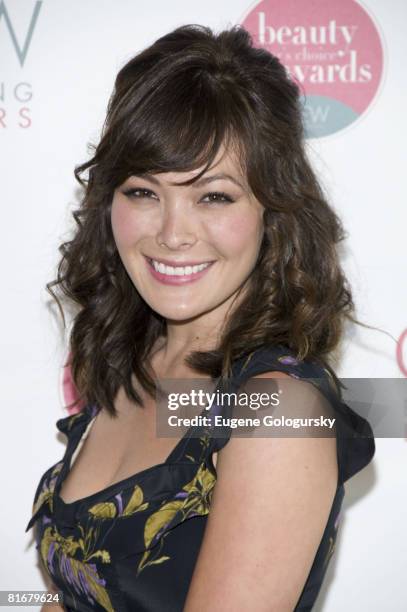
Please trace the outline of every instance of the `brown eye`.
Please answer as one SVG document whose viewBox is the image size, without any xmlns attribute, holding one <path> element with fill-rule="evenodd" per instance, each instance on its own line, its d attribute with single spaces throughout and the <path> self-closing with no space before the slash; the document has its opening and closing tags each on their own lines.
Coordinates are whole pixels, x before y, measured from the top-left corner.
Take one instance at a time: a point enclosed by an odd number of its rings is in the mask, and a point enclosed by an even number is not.
<svg viewBox="0 0 407 612">
<path fill-rule="evenodd" d="M 208 198 L 209 198 L 209 203 L 231 203 L 235 201 L 230 197 L 230 196 L 223 192 L 210 192 L 203 197 L 203 199 Z"/>
<path fill-rule="evenodd" d="M 139 199 L 154 197 L 155 199 L 157 196 L 151 190 L 143 188 L 131 188 L 124 191 L 123 190 L 123 194 L 127 196 L 127 197 Z"/>
</svg>

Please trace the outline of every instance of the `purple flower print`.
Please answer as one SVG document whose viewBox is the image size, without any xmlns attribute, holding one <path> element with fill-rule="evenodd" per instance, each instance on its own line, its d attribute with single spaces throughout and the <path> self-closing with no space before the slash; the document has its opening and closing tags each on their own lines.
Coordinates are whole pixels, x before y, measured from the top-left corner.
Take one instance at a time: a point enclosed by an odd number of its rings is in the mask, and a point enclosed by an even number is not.
<svg viewBox="0 0 407 612">
<path fill-rule="evenodd" d="M 53 561 L 55 550 L 55 544 L 56 543 L 52 542 L 49 547 L 48 553 L 47 556 L 47 563 L 49 570 L 52 573 L 50 574 L 54 574 Z"/>
<path fill-rule="evenodd" d="M 116 499 L 118 503 L 119 514 L 120 516 L 123 512 L 123 503 L 121 493 L 120 493 L 116 495 L 115 498 Z"/>
<path fill-rule="evenodd" d="M 188 495 L 189 494 L 185 491 L 180 491 L 182 492 L 178 492 L 175 496 L 175 499 L 182 499 L 187 497 Z"/>
<path fill-rule="evenodd" d="M 284 355 L 286 356 L 282 356 L 278 357 L 278 361 L 283 364 L 286 365 L 299 365 L 300 362 L 294 357 L 289 355 Z"/>
<path fill-rule="evenodd" d="M 99 411 L 98 405 L 94 404 L 89 408 L 89 412 L 92 419 Z"/>
</svg>

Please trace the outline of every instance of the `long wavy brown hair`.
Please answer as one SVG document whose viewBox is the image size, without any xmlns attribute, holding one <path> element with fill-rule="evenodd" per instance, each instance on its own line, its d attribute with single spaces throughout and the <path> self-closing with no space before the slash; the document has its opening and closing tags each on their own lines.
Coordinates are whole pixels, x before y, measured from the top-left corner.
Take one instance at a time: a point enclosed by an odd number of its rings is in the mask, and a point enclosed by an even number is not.
<svg viewBox="0 0 407 612">
<path fill-rule="evenodd" d="M 250 278 L 250 289 L 226 321 L 220 342 L 215 350 L 190 352 L 185 361 L 192 369 L 213 379 L 230 377 L 233 361 L 266 344 L 282 344 L 294 351 L 298 359 L 312 359 L 331 369 L 329 359 L 340 343 L 346 318 L 360 325 L 353 316 L 354 306 L 351 291 L 340 265 L 337 244 L 346 237 L 341 222 L 330 205 L 307 158 L 299 87 L 276 57 L 264 50 L 254 47 L 249 33 L 239 25 L 215 34 L 208 27 L 188 25 L 174 30 L 131 59 L 118 73 L 108 107 L 99 145 L 93 146 L 93 157 L 75 168 L 75 176 L 84 190 L 83 200 L 73 215 L 77 225 L 72 239 L 62 244 L 56 279 L 46 286 L 57 302 L 65 324 L 63 309 L 52 287 L 56 285 L 61 295 L 77 308 L 69 338 L 72 376 L 82 401 L 99 403 L 115 416 L 114 399 L 122 385 L 128 398 L 138 404 L 144 405 L 133 384 L 134 377 L 150 395 L 157 391 L 149 366 L 151 350 L 158 338 L 166 335 L 166 321 L 145 302 L 130 279 L 119 256 L 112 232 L 110 216 L 113 191 L 132 174 L 184 171 L 205 167 L 189 184 L 198 179 L 209 168 L 222 144 L 237 146 L 240 161 L 254 195 L 264 207 L 264 236 L 257 263 Z"/>
</svg>

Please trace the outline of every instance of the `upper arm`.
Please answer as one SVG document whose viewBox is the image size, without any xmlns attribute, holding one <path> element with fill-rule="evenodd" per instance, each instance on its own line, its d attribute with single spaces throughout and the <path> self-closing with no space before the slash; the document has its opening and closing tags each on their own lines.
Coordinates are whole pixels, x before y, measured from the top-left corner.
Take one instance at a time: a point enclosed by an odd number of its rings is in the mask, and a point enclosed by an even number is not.
<svg viewBox="0 0 407 612">
<path fill-rule="evenodd" d="M 189 590 L 184 612 L 199 612 L 209 610 L 213 612 L 242 612 L 250 609 L 259 612 L 288 612 L 293 610 L 301 594 L 325 529 L 337 487 L 336 437 L 232 437 L 219 454 L 216 467 L 217 477 L 204 537 Z M 304 411 L 314 412 L 319 405 L 315 398 L 322 398 L 318 391 L 311 390 L 312 384 L 295 380 L 289 388 L 299 391 Z M 260 375 L 261 378 L 291 378 L 279 372 Z"/>
</svg>

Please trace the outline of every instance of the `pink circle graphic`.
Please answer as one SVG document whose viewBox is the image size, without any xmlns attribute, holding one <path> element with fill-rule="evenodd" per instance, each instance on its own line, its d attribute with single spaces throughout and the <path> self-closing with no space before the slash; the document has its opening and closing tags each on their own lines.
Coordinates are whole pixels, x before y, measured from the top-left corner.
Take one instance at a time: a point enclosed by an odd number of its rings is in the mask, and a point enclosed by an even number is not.
<svg viewBox="0 0 407 612">
<path fill-rule="evenodd" d="M 378 29 L 364 8 L 354 0 L 260 0 L 243 19 L 240 24 L 251 33 L 255 46 L 264 48 L 277 56 L 301 89 L 306 133 L 307 138 L 322 137 L 340 131 L 357 120 L 367 110 L 377 93 L 383 77 L 384 54 L 382 41 Z"/>
<path fill-rule="evenodd" d="M 64 407 L 68 409 L 69 414 L 74 414 L 84 409 L 85 403 L 79 399 L 79 394 L 72 377 L 70 364 L 71 358 L 71 354 L 69 352 L 62 371 L 61 386 L 62 396 L 64 404 Z"/>
<path fill-rule="evenodd" d="M 400 370 L 406 378 L 407 376 L 407 362 L 404 357 L 403 350 L 406 345 L 406 355 L 407 353 L 407 327 L 401 334 L 398 340 L 396 351 L 396 360 Z"/>
</svg>

